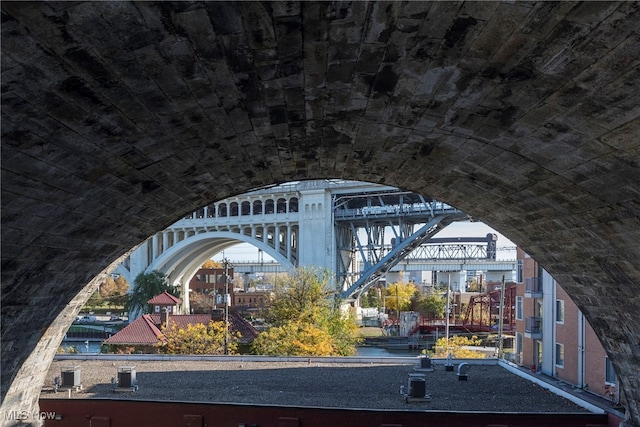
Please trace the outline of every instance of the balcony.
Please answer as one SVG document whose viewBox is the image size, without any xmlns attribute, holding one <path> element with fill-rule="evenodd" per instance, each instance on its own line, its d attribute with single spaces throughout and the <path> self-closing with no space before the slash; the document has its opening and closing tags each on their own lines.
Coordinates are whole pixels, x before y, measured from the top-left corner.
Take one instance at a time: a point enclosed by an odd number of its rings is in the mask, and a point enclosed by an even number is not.
<svg viewBox="0 0 640 427">
<path fill-rule="evenodd" d="M 542 338 L 542 317 L 526 317 L 525 320 L 525 338 L 538 339 Z"/>
<path fill-rule="evenodd" d="M 542 278 L 538 277 L 532 277 L 526 278 L 525 287 L 525 297 L 530 298 L 542 298 L 543 296 Z"/>
</svg>

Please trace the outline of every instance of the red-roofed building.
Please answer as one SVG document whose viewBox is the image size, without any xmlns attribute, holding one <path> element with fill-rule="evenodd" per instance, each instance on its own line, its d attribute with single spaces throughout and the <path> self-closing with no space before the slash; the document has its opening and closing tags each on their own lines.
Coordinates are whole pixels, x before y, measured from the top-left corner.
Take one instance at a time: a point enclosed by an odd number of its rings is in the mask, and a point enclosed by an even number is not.
<svg viewBox="0 0 640 427">
<path fill-rule="evenodd" d="M 164 308 L 166 308 L 168 313 L 177 313 L 177 306 L 183 302 L 180 299 L 170 294 L 166 290 L 163 293 L 156 296 L 149 300 L 147 303 L 153 306 L 153 313 L 162 313 Z"/>
<path fill-rule="evenodd" d="M 176 312 L 176 306 L 181 303 L 181 300 L 165 292 L 147 301 L 154 306 L 154 314 L 146 314 L 136 319 L 120 331 L 104 341 L 103 344 L 108 345 L 111 351 L 118 352 L 157 353 L 155 345 L 163 340 L 162 327 L 169 319 L 180 329 L 186 328 L 190 324 L 207 324 L 211 321 L 224 321 L 223 311 L 219 309 L 207 314 L 169 315 Z M 242 344 L 251 344 L 259 332 L 245 319 L 234 312 L 229 312 L 229 318 L 230 332 L 240 332 L 241 337 L 239 341 Z"/>
</svg>

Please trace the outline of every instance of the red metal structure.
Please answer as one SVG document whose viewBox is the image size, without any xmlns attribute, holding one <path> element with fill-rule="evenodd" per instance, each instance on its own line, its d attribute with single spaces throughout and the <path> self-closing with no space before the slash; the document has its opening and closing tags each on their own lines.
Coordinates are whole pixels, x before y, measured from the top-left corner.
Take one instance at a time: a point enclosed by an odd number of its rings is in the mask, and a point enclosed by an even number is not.
<svg viewBox="0 0 640 427">
<path fill-rule="evenodd" d="M 466 313 L 463 320 L 463 326 L 470 331 L 498 331 L 500 320 L 501 289 L 495 289 L 492 291 L 477 295 L 472 296 L 467 306 Z M 502 331 L 514 331 L 516 326 L 515 324 L 516 300 L 516 284 L 506 284 L 505 287 L 503 306 L 503 320 Z"/>
</svg>

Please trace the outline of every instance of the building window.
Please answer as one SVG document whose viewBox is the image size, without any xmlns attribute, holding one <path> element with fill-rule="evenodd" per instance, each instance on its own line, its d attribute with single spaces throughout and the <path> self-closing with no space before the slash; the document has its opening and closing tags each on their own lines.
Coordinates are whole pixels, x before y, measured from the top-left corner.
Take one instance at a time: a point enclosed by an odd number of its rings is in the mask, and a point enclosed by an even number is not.
<svg viewBox="0 0 640 427">
<path fill-rule="evenodd" d="M 564 367 L 564 345 L 559 343 L 556 343 L 555 348 L 556 349 L 555 354 L 556 357 L 555 364 L 558 367 Z"/>
<path fill-rule="evenodd" d="M 517 264 L 516 275 L 517 275 L 516 280 L 517 283 L 522 283 L 524 282 L 523 277 L 523 260 L 517 260 Z"/>
<path fill-rule="evenodd" d="M 523 320 L 523 297 L 521 296 L 517 296 L 516 299 L 516 320 Z"/>
<path fill-rule="evenodd" d="M 563 324 L 564 322 L 564 300 L 556 300 L 556 322 L 559 323 Z"/>
<path fill-rule="evenodd" d="M 516 332 L 516 352 L 515 350 L 516 356 L 516 363 L 520 364 L 524 361 L 522 361 L 523 343 L 523 334 L 519 332 Z"/>
<path fill-rule="evenodd" d="M 617 378 L 613 365 L 610 360 L 606 355 L 605 358 L 605 383 L 608 385 L 615 385 L 617 382 Z"/>
</svg>

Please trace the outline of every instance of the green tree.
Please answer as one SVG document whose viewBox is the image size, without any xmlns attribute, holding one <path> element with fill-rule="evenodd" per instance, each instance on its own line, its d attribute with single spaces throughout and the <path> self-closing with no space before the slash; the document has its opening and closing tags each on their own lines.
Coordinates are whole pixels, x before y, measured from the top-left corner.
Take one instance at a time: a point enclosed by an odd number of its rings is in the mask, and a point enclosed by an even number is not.
<svg viewBox="0 0 640 427">
<path fill-rule="evenodd" d="M 380 309 L 382 305 L 380 296 L 381 294 L 380 288 L 377 286 L 372 286 L 361 296 L 360 305 L 363 308 L 376 308 Z"/>
<path fill-rule="evenodd" d="M 146 302 L 155 296 L 160 294 L 165 291 L 177 297 L 178 293 L 175 287 L 170 286 L 166 281 L 166 277 L 162 272 L 155 270 L 148 273 L 140 273 L 134 281 L 134 286 L 133 290 L 129 296 L 127 307 L 129 312 L 140 310 L 146 313 L 150 312 L 151 308 Z"/>
<path fill-rule="evenodd" d="M 319 314 L 324 310 L 331 307 L 332 296 L 336 293 L 328 287 L 329 272 L 325 270 L 318 270 L 314 268 L 299 268 L 289 275 L 276 277 L 274 289 L 274 299 L 267 314 L 267 321 L 272 324 L 279 325 L 296 320 L 305 319 L 313 322 L 315 316 Z"/>
<path fill-rule="evenodd" d="M 95 291 L 89 298 L 84 305 L 82 309 L 85 310 L 91 310 L 101 306 L 104 304 L 104 298 L 103 298 L 98 290 Z"/>
<path fill-rule="evenodd" d="M 423 316 L 429 319 L 440 319 L 444 318 L 446 305 L 446 299 L 442 295 L 438 294 L 432 294 L 421 297 L 418 302 L 418 307 L 419 311 L 423 314 Z"/>
<path fill-rule="evenodd" d="M 261 333 L 254 341 L 252 349 L 255 354 L 280 355 L 351 355 L 355 353 L 355 347 L 359 340 L 357 323 L 353 314 L 341 312 L 339 300 L 334 299 L 336 293 L 328 287 L 329 272 L 325 270 L 320 271 L 312 268 L 299 268 L 290 275 L 278 278 L 274 290 L 274 299 L 267 313 L 266 319 L 273 325 L 266 331 Z"/>
</svg>

